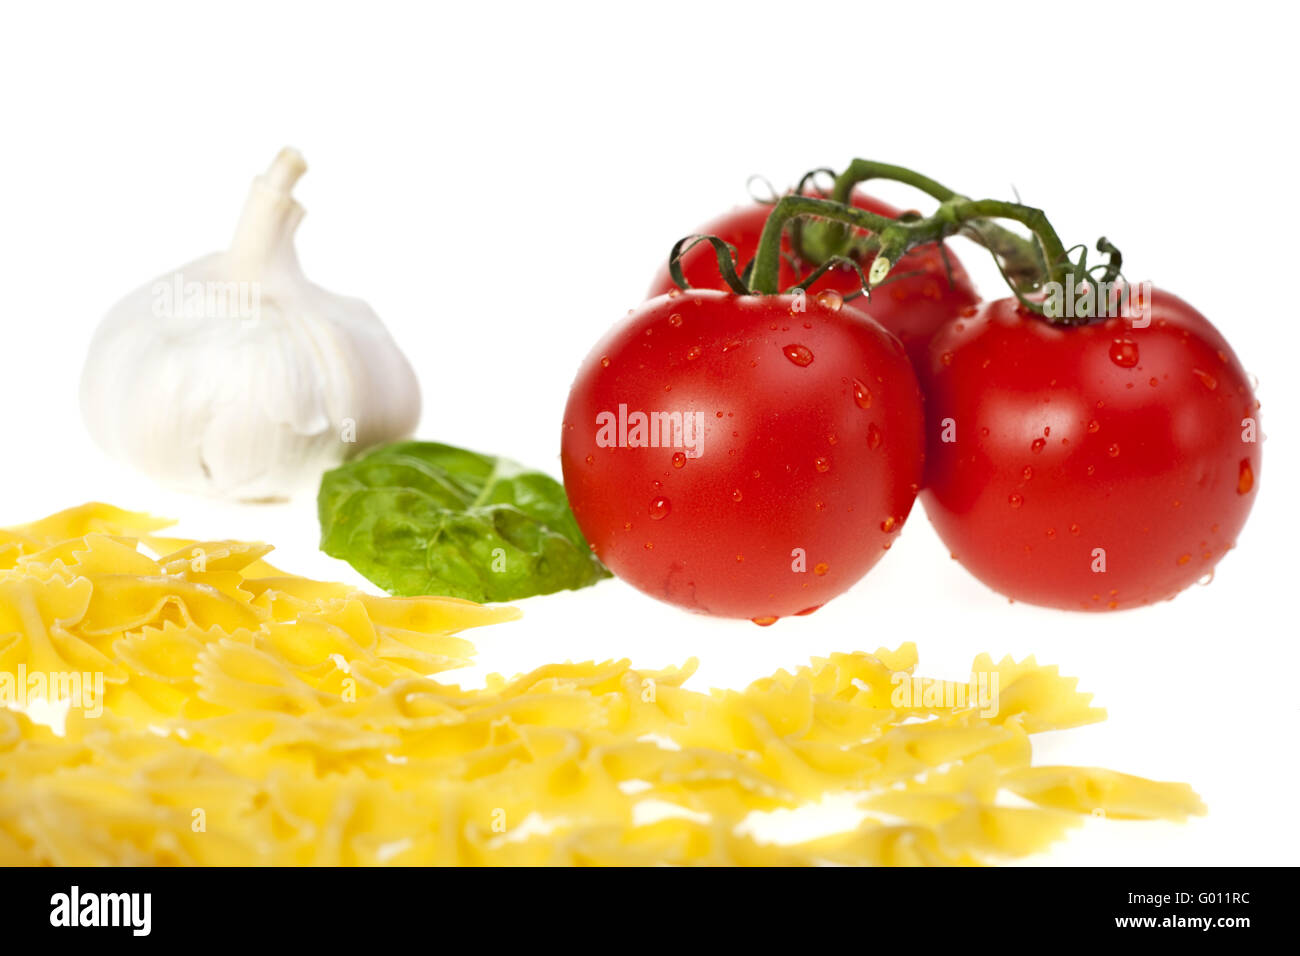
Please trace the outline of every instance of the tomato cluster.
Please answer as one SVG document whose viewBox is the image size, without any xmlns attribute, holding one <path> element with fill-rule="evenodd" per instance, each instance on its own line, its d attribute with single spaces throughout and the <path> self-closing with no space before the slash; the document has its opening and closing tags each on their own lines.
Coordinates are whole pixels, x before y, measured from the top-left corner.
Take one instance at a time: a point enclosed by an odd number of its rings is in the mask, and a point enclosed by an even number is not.
<svg viewBox="0 0 1300 956">
<path fill-rule="evenodd" d="M 618 576 L 653 596 L 691 610 L 766 624 L 784 616 L 810 612 L 858 581 L 888 550 L 920 493 L 927 515 L 954 557 L 987 585 L 1015 600 L 1067 609 L 1114 610 L 1165 600 L 1209 573 L 1235 541 L 1257 493 L 1260 459 L 1259 404 L 1232 348 L 1204 316 L 1168 292 L 1148 291 L 1142 309 L 1067 326 L 1052 322 L 1020 294 L 982 304 L 957 258 L 932 242 L 911 248 L 892 267 L 897 278 L 846 304 L 862 283 L 857 268 L 832 266 L 806 294 L 742 295 L 725 290 L 712 249 L 699 245 L 679 257 L 685 291 L 663 269 L 651 285 L 651 298 L 609 333 L 580 367 L 565 413 L 562 452 L 565 486 L 575 515 L 593 550 Z M 738 270 L 755 257 L 770 207 L 756 204 L 733 211 L 700 230 L 734 246 Z M 813 272 L 783 232 L 779 287 L 793 288 Z M 893 220 L 898 211 L 859 192 L 852 205 Z M 869 270 L 873 253 L 866 250 L 857 265 Z"/>
</svg>

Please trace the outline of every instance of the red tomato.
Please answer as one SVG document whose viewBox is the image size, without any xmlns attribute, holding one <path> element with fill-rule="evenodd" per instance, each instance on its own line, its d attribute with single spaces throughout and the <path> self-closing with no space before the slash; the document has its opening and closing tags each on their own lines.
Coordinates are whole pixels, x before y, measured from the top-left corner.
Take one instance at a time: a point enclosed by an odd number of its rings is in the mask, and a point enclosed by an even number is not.
<svg viewBox="0 0 1300 956">
<path fill-rule="evenodd" d="M 1016 600 L 1052 607 L 1093 610 L 1124 609 L 1169 598 L 1208 573 L 1233 545 L 1256 497 L 1260 470 L 1259 404 L 1231 347 L 1205 317 L 1174 295 L 1154 290 L 1148 328 L 1134 328 L 1128 319 L 1113 318 L 1076 328 L 1055 328 L 1009 299 L 986 304 L 971 316 L 955 319 L 936 334 L 922 379 L 927 399 L 928 443 L 926 513 L 955 558 L 988 586 Z"/>
<path fill-rule="evenodd" d="M 937 245 L 925 245 L 910 252 L 895 265 L 889 283 L 876 291 L 869 302 L 865 297 L 852 300 L 851 305 L 868 313 L 902 341 L 915 366 L 924 365 L 929 338 L 941 324 L 980 300 L 966 271 L 950 249 L 951 281 Z M 742 268 L 755 254 L 762 229 L 772 206 L 756 203 L 733 210 L 696 230 L 700 234 L 715 235 L 736 247 Z M 704 243 L 687 252 L 682 261 L 685 278 L 692 287 L 726 289 L 718 273 L 715 251 Z M 815 282 L 813 292 L 830 289 L 847 296 L 861 289 L 861 279 L 856 271 L 846 266 L 835 266 Z M 797 269 L 790 264 L 791 251 L 788 229 L 782 243 L 783 254 L 778 286 L 785 290 L 802 281 L 816 266 L 802 262 Z M 895 219 L 900 211 L 870 196 L 855 192 L 852 204 L 868 211 Z M 654 280 L 647 296 L 658 296 L 676 288 L 664 263 Z M 870 265 L 871 255 L 862 260 L 864 272 Z"/>
<path fill-rule="evenodd" d="M 830 294 L 808 297 L 801 313 L 793 296 L 738 296 L 708 289 L 661 296 L 646 302 L 597 345 L 580 368 L 566 408 L 561 452 L 566 491 L 581 529 L 602 561 L 617 575 L 653 597 L 699 612 L 767 622 L 814 609 L 858 581 L 883 556 L 909 514 L 922 473 L 923 416 L 916 379 L 900 344 L 875 322 Z"/>
</svg>

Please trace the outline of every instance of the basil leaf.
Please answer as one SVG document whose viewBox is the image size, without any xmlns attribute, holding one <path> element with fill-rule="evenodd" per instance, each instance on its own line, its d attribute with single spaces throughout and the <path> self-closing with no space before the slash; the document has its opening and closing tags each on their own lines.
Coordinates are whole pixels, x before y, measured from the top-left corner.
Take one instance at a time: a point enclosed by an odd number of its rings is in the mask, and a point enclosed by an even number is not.
<svg viewBox="0 0 1300 956">
<path fill-rule="evenodd" d="M 395 595 L 445 595 L 481 602 L 504 601 L 588 586 L 611 575 L 591 552 L 569 508 L 562 484 L 545 474 L 528 470 L 514 462 L 435 443 L 410 441 L 387 445 L 325 473 L 317 499 L 323 552 L 346 561 L 375 584 Z"/>
</svg>

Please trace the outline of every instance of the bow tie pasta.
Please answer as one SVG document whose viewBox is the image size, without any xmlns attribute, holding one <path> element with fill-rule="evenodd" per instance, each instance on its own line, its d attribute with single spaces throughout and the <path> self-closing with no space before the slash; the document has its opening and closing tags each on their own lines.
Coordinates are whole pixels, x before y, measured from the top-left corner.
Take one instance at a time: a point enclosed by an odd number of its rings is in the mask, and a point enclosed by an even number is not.
<svg viewBox="0 0 1300 956">
<path fill-rule="evenodd" d="M 439 597 L 389 598 L 288 574 L 265 562 L 266 544 L 158 538 L 166 522 L 94 503 L 0 533 L 0 696 L 0 864 L 359 864 L 981 864 L 1040 852 L 1086 816 L 1178 820 L 1205 810 L 1191 788 L 1093 768 L 1033 766 L 1029 735 L 1104 719 L 1075 682 L 1034 661 L 975 659 L 972 686 L 915 677 L 916 648 L 837 654 L 756 682 L 743 691 L 697 692 L 683 686 L 694 668 L 644 671 L 625 661 L 551 664 L 512 679 L 492 676 L 483 689 L 465 689 L 432 676 L 469 662 L 475 650 L 459 631 L 518 618 L 516 610 Z M 862 818 L 857 826 L 795 845 L 762 839 L 755 833 L 766 814 L 807 807 L 828 798 L 850 799 Z M 34 720 L 41 706 L 59 719 Z"/>
</svg>

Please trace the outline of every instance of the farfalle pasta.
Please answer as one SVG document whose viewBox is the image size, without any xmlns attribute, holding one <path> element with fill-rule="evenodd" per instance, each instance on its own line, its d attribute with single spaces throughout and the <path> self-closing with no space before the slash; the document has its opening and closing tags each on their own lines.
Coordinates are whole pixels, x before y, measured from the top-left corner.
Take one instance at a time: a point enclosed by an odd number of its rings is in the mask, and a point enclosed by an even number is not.
<svg viewBox="0 0 1300 956">
<path fill-rule="evenodd" d="M 1191 788 L 1098 769 L 1033 765 L 1030 735 L 1104 719 L 1073 681 L 1035 662 L 977 657 L 973 671 L 989 681 L 980 692 L 915 676 L 916 647 L 832 655 L 734 691 L 703 693 L 684 687 L 695 667 L 640 671 L 627 660 L 553 664 L 510 679 L 494 674 L 482 689 L 465 689 L 433 676 L 471 661 L 474 649 L 458 632 L 518 617 L 516 610 L 447 598 L 388 598 L 287 574 L 266 562 L 266 544 L 157 537 L 165 522 L 102 505 L 85 505 L 0 534 L 0 726 L 0 864 L 392 865 L 729 864 L 976 865 L 1039 852 L 1088 815 L 1180 820 L 1205 809 Z M 792 845 L 758 834 L 771 812 L 795 810 L 846 794 L 862 812 L 858 826 Z M 29 715 L 37 699 L 63 707 L 62 726 Z"/>
</svg>

